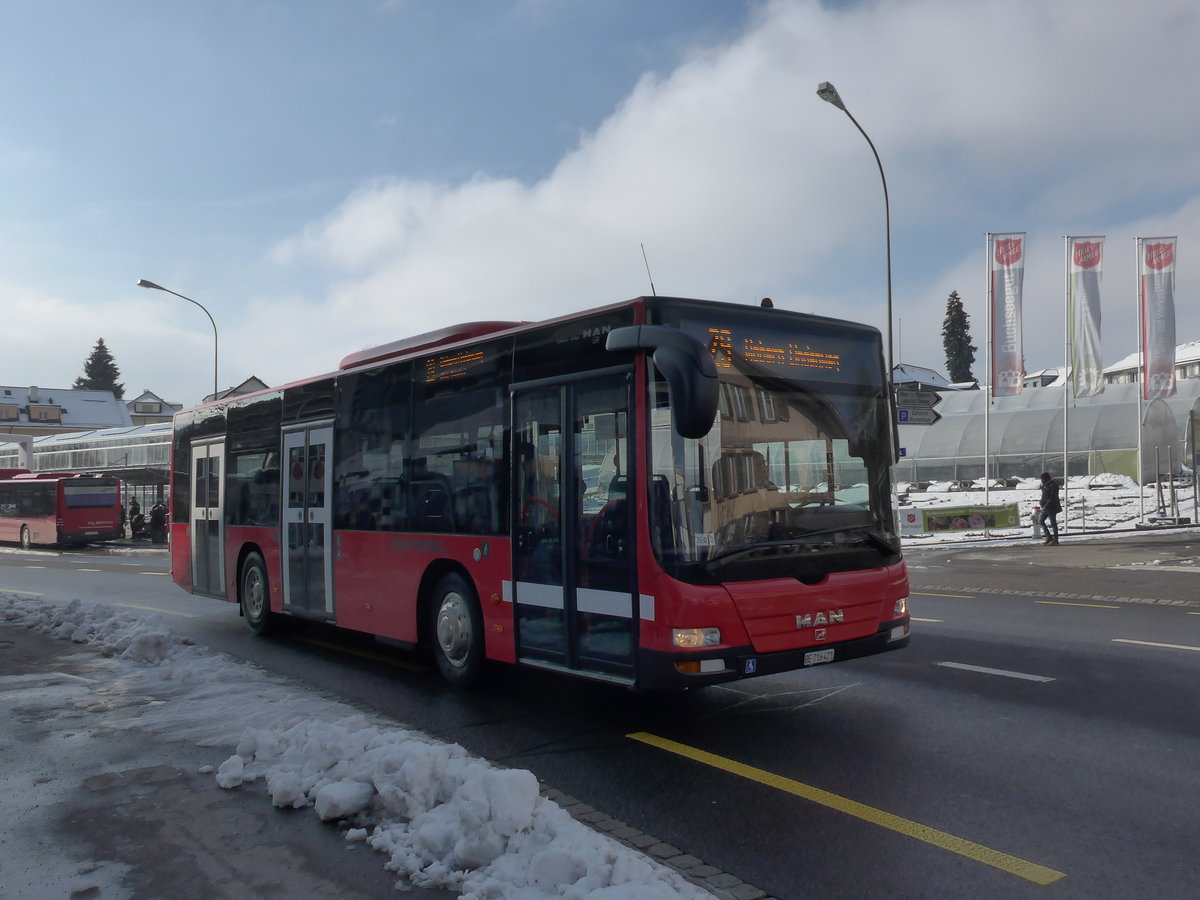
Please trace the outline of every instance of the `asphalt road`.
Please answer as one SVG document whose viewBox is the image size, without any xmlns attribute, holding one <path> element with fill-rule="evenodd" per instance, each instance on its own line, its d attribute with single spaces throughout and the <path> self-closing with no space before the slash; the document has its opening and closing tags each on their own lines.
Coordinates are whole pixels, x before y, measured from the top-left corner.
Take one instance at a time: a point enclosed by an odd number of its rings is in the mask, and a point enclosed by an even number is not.
<svg viewBox="0 0 1200 900">
<path fill-rule="evenodd" d="M 915 635 L 909 648 L 872 658 L 674 696 L 644 696 L 542 673 L 496 667 L 483 690 L 460 693 L 445 686 L 419 657 L 316 627 L 267 641 L 249 636 L 232 605 L 185 594 L 168 582 L 162 556 L 0 552 L 0 588 L 162 609 L 177 632 L 286 675 L 304 680 L 502 764 L 530 769 L 544 782 L 746 881 L 773 897 L 1194 898 L 1200 874 L 1197 806 L 1200 802 L 1200 599 L 1191 566 L 1199 533 L 1176 531 L 1042 547 L 1034 545 L 925 548 L 910 554 Z"/>
</svg>

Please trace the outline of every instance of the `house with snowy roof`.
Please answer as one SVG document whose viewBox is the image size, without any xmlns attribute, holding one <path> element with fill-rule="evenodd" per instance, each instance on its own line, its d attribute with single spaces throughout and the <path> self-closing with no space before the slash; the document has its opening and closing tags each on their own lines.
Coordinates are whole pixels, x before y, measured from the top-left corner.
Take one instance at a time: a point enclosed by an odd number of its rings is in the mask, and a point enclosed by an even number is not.
<svg viewBox="0 0 1200 900">
<path fill-rule="evenodd" d="M 1175 352 L 1175 371 L 1176 379 L 1200 378 L 1200 341 L 1192 341 L 1177 345 Z M 1138 382 L 1138 372 L 1141 361 L 1140 352 L 1136 351 L 1104 369 L 1104 381 L 1110 384 L 1133 383 Z"/>
<path fill-rule="evenodd" d="M 79 390 L 30 386 L 0 386 L 0 441 L 5 434 L 41 435 L 86 431 L 103 428 L 126 427 L 133 425 L 129 408 L 109 390 Z"/>
<path fill-rule="evenodd" d="M 140 395 L 127 403 L 133 425 L 144 425 L 171 421 L 175 412 L 182 409 L 182 403 L 173 403 L 165 400 L 153 392 L 145 389 Z"/>
</svg>

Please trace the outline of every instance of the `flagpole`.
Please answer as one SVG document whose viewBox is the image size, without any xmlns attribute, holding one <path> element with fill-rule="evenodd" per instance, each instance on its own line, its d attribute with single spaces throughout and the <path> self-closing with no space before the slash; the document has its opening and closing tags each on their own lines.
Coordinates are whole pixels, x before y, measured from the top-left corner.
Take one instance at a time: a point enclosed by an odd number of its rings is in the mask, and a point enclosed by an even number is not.
<svg viewBox="0 0 1200 900">
<path fill-rule="evenodd" d="M 984 297 L 986 306 L 985 313 L 986 322 L 985 341 L 987 352 L 989 377 L 985 395 L 985 419 L 983 452 L 984 458 L 984 467 L 985 507 L 990 503 L 990 483 L 989 470 L 990 448 L 990 410 L 995 378 L 992 321 L 994 305 L 992 272 L 991 268 L 992 250 L 992 237 L 990 232 L 985 234 L 986 249 L 985 256 L 985 272 L 986 284 Z"/>
<path fill-rule="evenodd" d="M 1071 272 L 1071 236 L 1064 236 L 1065 258 L 1064 333 L 1063 402 L 1063 474 L 1062 497 L 1064 528 L 1069 528 L 1070 516 L 1068 498 L 1069 490 L 1068 423 L 1069 408 L 1068 397 L 1068 382 L 1073 382 L 1076 376 L 1071 353 L 1072 347 Z"/>
<path fill-rule="evenodd" d="M 1137 413 L 1137 430 L 1136 481 L 1139 492 L 1139 521 L 1145 521 L 1145 503 L 1143 479 L 1143 468 L 1142 409 L 1145 375 L 1144 330 L 1143 313 L 1144 305 L 1142 294 L 1141 274 L 1142 238 L 1135 237 L 1135 305 L 1137 317 L 1138 346 Z"/>
</svg>

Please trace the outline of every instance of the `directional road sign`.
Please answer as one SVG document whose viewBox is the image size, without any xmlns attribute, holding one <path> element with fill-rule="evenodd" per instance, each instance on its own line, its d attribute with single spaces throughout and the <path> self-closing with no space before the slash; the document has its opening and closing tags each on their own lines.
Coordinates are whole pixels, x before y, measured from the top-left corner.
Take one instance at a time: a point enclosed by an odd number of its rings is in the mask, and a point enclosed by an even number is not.
<svg viewBox="0 0 1200 900">
<path fill-rule="evenodd" d="M 897 415 L 899 424 L 916 425 L 931 425 L 940 420 L 941 416 L 937 411 L 926 407 L 918 407 L 914 408 L 898 408 Z"/>
<path fill-rule="evenodd" d="M 931 409 L 941 402 L 941 394 L 935 391 L 927 391 L 897 390 L 896 395 L 897 408 L 916 409 L 920 408 Z"/>
</svg>

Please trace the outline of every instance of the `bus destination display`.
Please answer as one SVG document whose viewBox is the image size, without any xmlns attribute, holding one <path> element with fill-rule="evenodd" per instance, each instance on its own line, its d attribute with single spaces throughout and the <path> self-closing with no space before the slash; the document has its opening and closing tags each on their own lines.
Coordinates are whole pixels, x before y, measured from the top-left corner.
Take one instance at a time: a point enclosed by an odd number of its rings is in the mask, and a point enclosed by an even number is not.
<svg viewBox="0 0 1200 900">
<path fill-rule="evenodd" d="M 467 376 L 485 364 L 486 358 L 484 350 L 480 348 L 468 348 L 450 353 L 428 357 L 424 363 L 424 383 L 431 383 L 450 380 Z"/>
<path fill-rule="evenodd" d="M 739 332 L 727 327 L 711 327 L 707 329 L 709 347 L 713 355 L 717 368 L 731 368 L 734 353 L 749 362 L 777 369 L 803 369 L 839 373 L 842 369 L 842 357 L 840 353 L 819 349 L 810 344 L 786 339 L 783 335 L 774 335 L 770 338 Z"/>
</svg>

